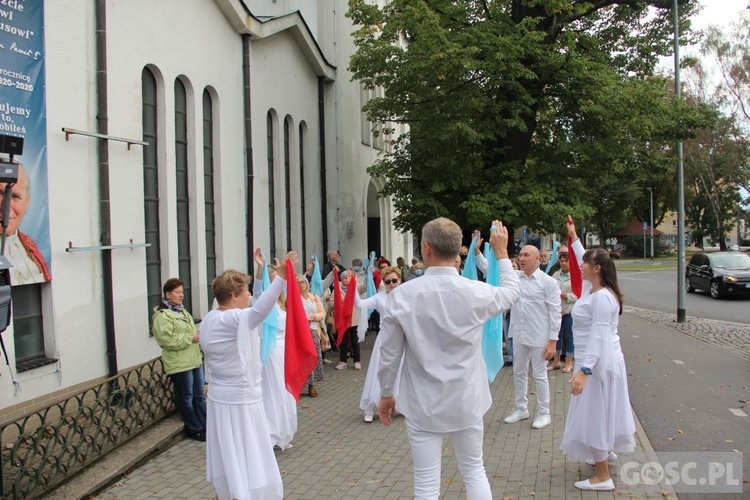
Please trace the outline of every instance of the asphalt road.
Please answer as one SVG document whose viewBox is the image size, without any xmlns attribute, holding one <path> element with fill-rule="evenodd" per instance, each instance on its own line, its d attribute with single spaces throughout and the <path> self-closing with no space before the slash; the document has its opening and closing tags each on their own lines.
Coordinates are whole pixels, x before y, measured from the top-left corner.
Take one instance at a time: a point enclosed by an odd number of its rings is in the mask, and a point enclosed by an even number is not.
<svg viewBox="0 0 750 500">
<path fill-rule="evenodd" d="M 630 271 L 624 270 L 618 271 L 618 280 L 623 292 L 625 305 L 676 314 L 677 308 L 677 272 L 675 268 L 667 270 L 639 271 Z M 741 323 L 750 324 L 750 314 L 747 310 L 750 306 L 750 297 L 732 297 L 720 300 L 712 299 L 707 292 L 699 291 L 693 294 L 685 294 L 685 312 L 689 316 Z"/>
<path fill-rule="evenodd" d="M 631 402 L 656 452 L 698 452 L 707 451 L 728 452 L 736 450 L 744 453 L 744 479 L 750 479 L 750 382 L 750 362 L 672 329 L 651 323 L 632 315 L 623 314 L 620 321 L 621 340 L 628 370 Z M 680 500 L 692 500 L 713 498 L 729 500 L 750 497 L 750 483 L 744 483 L 744 493 L 731 495 L 691 494 L 678 494 Z M 749 301 L 733 306 L 747 308 Z"/>
</svg>

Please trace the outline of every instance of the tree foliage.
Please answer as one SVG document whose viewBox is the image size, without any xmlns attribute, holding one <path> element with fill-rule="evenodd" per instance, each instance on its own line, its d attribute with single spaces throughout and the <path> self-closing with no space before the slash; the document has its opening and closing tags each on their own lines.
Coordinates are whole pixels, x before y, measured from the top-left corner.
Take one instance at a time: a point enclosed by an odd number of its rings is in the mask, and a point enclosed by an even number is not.
<svg viewBox="0 0 750 500">
<path fill-rule="evenodd" d="M 621 221 L 621 214 L 637 198 L 638 182 L 653 163 L 649 154 L 662 148 L 655 143 L 681 135 L 687 136 L 702 116 L 691 107 L 675 106 L 663 82 L 650 78 L 657 59 L 671 50 L 671 0 L 494 0 L 456 2 L 448 0 L 394 0 L 381 9 L 362 0 L 350 0 L 349 16 L 358 28 L 353 34 L 358 50 L 351 59 L 350 70 L 368 88 L 382 87 L 383 97 L 371 100 L 364 108 L 373 122 L 407 123 L 410 131 L 397 139 L 393 153 L 371 167 L 370 172 L 385 179 L 384 195 L 391 195 L 397 210 L 396 227 L 416 231 L 428 220 L 439 215 L 449 216 L 465 227 L 482 226 L 497 216 L 513 226 L 524 225 L 542 231 L 556 230 L 566 214 L 597 218 L 596 225 L 605 234 Z M 683 1 L 680 13 L 682 34 L 690 35 L 688 18 L 697 7 L 697 1 Z"/>
</svg>

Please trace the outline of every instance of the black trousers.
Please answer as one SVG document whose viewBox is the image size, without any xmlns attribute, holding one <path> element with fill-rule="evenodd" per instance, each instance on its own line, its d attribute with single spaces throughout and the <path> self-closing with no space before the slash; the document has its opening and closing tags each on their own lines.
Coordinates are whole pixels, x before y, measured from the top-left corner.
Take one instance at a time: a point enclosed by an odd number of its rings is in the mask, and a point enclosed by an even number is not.
<svg viewBox="0 0 750 500">
<path fill-rule="evenodd" d="M 345 331 L 344 336 L 339 348 L 340 352 L 340 362 L 347 362 L 349 348 L 350 346 L 353 354 L 354 362 L 360 362 L 360 347 L 357 332 L 357 326 L 353 326 Z"/>
</svg>

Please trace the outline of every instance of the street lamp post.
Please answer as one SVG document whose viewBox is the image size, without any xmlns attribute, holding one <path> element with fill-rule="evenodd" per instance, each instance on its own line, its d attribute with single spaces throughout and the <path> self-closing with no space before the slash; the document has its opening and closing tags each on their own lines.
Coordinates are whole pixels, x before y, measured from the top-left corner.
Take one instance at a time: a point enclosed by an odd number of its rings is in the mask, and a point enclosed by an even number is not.
<svg viewBox="0 0 750 500">
<path fill-rule="evenodd" d="M 678 220 L 678 265 L 677 272 L 678 276 L 677 319 L 677 323 L 684 323 L 686 318 L 685 301 L 685 234 L 684 211 L 684 190 L 683 167 L 683 147 L 682 140 L 678 138 L 677 145 L 677 182 L 678 198 L 677 202 Z M 679 51 L 678 0 L 674 0 L 673 4 L 674 42 L 675 91 L 676 96 L 679 101 L 680 95 L 680 76 Z"/>
<path fill-rule="evenodd" d="M 651 187 L 647 187 L 650 194 L 650 223 L 651 227 L 650 234 L 651 239 L 650 246 L 651 258 L 653 259 L 655 258 L 654 247 L 654 229 L 653 206 L 653 190 Z"/>
</svg>

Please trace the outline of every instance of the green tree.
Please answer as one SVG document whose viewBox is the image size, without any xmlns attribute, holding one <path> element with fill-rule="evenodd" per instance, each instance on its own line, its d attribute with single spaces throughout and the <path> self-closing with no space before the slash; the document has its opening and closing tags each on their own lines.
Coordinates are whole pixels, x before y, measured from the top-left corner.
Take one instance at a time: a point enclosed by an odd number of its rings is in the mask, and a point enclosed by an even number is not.
<svg viewBox="0 0 750 500">
<path fill-rule="evenodd" d="M 384 195 L 391 195 L 398 212 L 395 225 L 402 229 L 418 230 L 424 222 L 438 215 L 449 215 L 465 227 L 481 226 L 498 215 L 511 225 L 529 225 L 532 229 L 551 230 L 568 213 L 588 217 L 603 198 L 615 206 L 632 201 L 632 192 L 622 198 L 616 188 L 619 180 L 632 177 L 631 162 L 608 152 L 607 146 L 592 139 L 587 147 L 607 154 L 607 161 L 579 161 L 581 147 L 565 147 L 555 155 L 541 143 L 555 138 L 558 144 L 575 138 L 570 132 L 590 116 L 607 113 L 604 95 L 616 95 L 618 87 L 631 79 L 650 75 L 658 58 L 671 50 L 671 0 L 495 0 L 454 2 L 447 0 L 394 0 L 381 9 L 362 0 L 350 0 L 349 16 L 359 28 L 352 34 L 358 49 L 349 63 L 355 78 L 370 88 L 383 87 L 383 97 L 371 100 L 365 109 L 373 122 L 409 123 L 410 131 L 397 139 L 394 153 L 372 166 L 370 172 L 385 179 Z M 597 172 L 621 168 L 611 180 L 601 172 L 602 192 L 594 202 L 587 198 L 593 175 L 581 176 L 587 165 Z M 683 1 L 680 13 L 682 33 L 690 37 L 688 17 L 696 10 L 697 1 Z M 606 140 L 606 134 L 599 133 L 597 139 Z"/>
<path fill-rule="evenodd" d="M 697 137 L 685 142 L 686 202 L 686 215 L 693 230 L 693 237 L 700 245 L 704 236 L 709 236 L 722 250 L 726 250 L 725 239 L 737 217 L 740 203 L 740 185 L 747 180 L 743 167 L 743 158 L 747 158 L 750 151 L 750 145 L 746 137 L 742 136 L 732 118 L 722 117 L 714 128 L 701 130 Z"/>
</svg>

